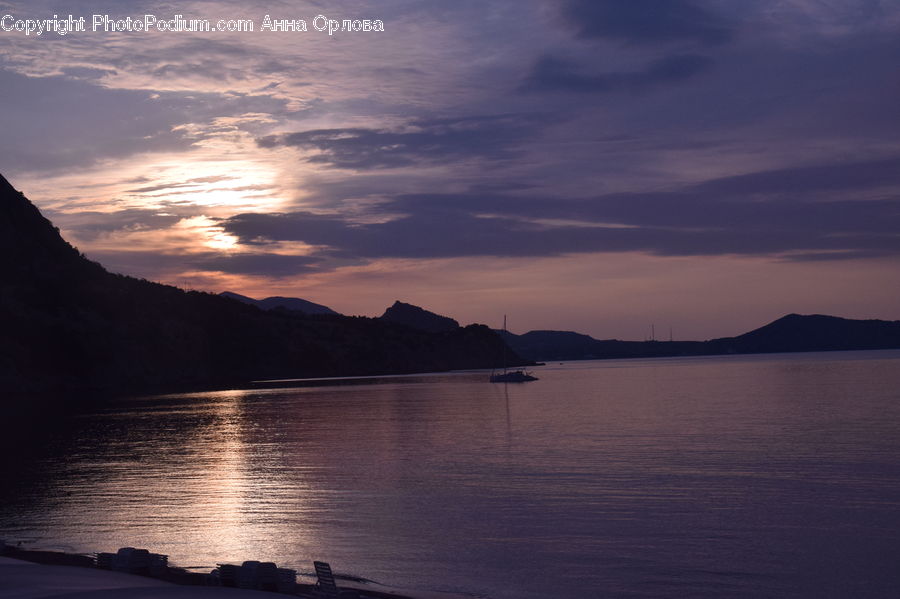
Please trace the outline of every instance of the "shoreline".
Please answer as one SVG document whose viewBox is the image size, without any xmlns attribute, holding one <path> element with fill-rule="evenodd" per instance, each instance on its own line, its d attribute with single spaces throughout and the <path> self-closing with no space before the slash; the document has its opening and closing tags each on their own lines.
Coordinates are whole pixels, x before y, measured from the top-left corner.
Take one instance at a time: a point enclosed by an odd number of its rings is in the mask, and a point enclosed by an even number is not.
<svg viewBox="0 0 900 599">
<path fill-rule="evenodd" d="M 314 599 L 322 596 L 317 592 L 315 583 L 297 582 L 290 592 L 223 586 L 213 574 L 193 572 L 183 568 L 165 565 L 152 571 L 137 573 L 109 569 L 98 566 L 98 560 L 90 555 L 22 548 L 0 541 L 0 597 L 14 597 L 18 599 L 64 597 L 68 599 L 110 598 L 135 599 L 148 599 L 159 597 L 178 599 L 275 599 L 286 596 Z M 349 591 L 359 599 L 472 599 L 471 596 L 445 592 L 398 589 L 356 577 L 345 577 L 337 573 L 335 577 L 342 593 Z"/>
</svg>

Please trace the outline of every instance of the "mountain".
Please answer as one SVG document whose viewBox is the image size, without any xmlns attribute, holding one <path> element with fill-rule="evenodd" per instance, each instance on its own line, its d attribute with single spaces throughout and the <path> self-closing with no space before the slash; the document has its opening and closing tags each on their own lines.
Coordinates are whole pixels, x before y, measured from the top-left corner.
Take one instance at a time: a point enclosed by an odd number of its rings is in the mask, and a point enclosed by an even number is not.
<svg viewBox="0 0 900 599">
<path fill-rule="evenodd" d="M 533 331 L 520 335 L 498 331 L 510 347 L 524 358 L 539 361 L 552 361 L 586 359 L 666 357 L 679 356 L 817 351 L 883 349 L 900 348 L 900 321 L 854 320 L 831 316 L 790 314 L 764 326 L 739 336 L 702 341 L 643 341 L 598 340 L 586 335 L 561 331 Z"/>
<path fill-rule="evenodd" d="M 515 335 L 506 331 L 498 331 L 510 347 L 521 355 L 539 355 L 541 360 L 561 360 L 580 359 L 584 357 L 596 357 L 598 341 L 587 335 L 566 331 L 558 331 L 538 330 L 519 335 Z"/>
<path fill-rule="evenodd" d="M 719 353 L 758 353 L 882 349 L 900 348 L 900 321 L 866 320 L 855 320 L 823 315 L 809 315 L 789 314 L 767 325 L 736 337 L 712 340 L 707 343 Z"/>
<path fill-rule="evenodd" d="M 0 262 L 7 285 L 12 281 L 29 281 L 41 284 L 58 277 L 90 278 L 100 276 L 103 268 L 88 261 L 73 247 L 60 236 L 58 231 L 22 193 L 14 189 L 4 177 L 0 176 Z"/>
<path fill-rule="evenodd" d="M 460 327 L 459 323 L 454 319 L 436 314 L 420 307 L 397 301 L 379 318 L 384 321 L 402 325 L 418 330 L 436 333 L 454 331 Z"/>
<path fill-rule="evenodd" d="M 298 298 L 275 296 L 259 300 L 228 291 L 218 294 L 221 296 L 242 302 L 246 304 L 254 305 L 264 310 L 282 309 L 300 312 L 307 314 L 328 314 L 337 315 L 337 312 L 326 306 Z"/>
<path fill-rule="evenodd" d="M 566 331 L 549 331 L 544 330 L 530 332 L 520 335 L 498 331 L 509 347 L 524 358 L 535 361 L 560 361 L 590 359 L 614 359 L 660 357 L 692 355 L 703 355 L 709 352 L 704 349 L 704 342 L 689 341 L 667 342 L 648 341 L 644 342 L 612 340 L 597 340 L 587 335 Z"/>
<path fill-rule="evenodd" d="M 323 314 L 311 315 L 284 310 L 263 311 L 217 295 L 181 289 L 111 273 L 83 256 L 67 242 L 37 208 L 0 176 L 0 388 L 10 396 L 12 392 L 137 389 L 242 384 L 255 379 L 404 373 L 493 367 L 504 346 L 499 336 L 480 324 L 438 334 L 428 333 L 378 319 Z M 55 397 L 72 397 L 72 393 L 57 393 Z"/>
</svg>

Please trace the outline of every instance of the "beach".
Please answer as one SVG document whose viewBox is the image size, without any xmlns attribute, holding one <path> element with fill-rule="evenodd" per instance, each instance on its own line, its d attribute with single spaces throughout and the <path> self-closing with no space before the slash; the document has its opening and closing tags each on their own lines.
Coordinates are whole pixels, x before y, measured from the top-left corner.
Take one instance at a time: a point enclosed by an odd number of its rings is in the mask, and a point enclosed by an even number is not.
<svg viewBox="0 0 900 599">
<path fill-rule="evenodd" d="M 90 559 L 81 555 L 13 549 L 16 558 L 0 556 L 0 599 L 87 599 L 91 598 L 144 599 L 271 599 L 287 594 L 254 590 L 200 585 L 201 574 L 181 579 L 190 582 L 182 584 L 152 577 L 105 570 L 86 565 Z M 363 581 L 346 584 L 342 581 L 339 586 L 342 592 L 346 590 L 356 591 L 361 599 L 463 599 L 461 595 L 431 592 L 399 593 L 387 588 L 371 589 Z M 315 585 L 299 583 L 296 591 L 287 596 L 317 597 Z"/>
<path fill-rule="evenodd" d="M 247 590 L 206 587 L 183 586 L 147 577 L 74 566 L 59 566 L 40 564 L 12 558 L 0 557 L 0 597 L 21 599 L 62 598 L 66 599 L 104 597 L 127 599 L 145 599 L 154 598 L 181 599 L 222 598 L 247 599 L 271 597 L 271 593 Z"/>
</svg>

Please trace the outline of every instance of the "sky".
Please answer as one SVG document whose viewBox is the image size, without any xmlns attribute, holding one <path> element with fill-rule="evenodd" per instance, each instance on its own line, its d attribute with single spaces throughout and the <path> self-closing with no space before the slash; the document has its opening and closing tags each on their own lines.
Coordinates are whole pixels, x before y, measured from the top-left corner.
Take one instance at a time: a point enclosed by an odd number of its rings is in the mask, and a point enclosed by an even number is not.
<svg viewBox="0 0 900 599">
<path fill-rule="evenodd" d="M 790 313 L 821 313 L 853 318 L 900 319 L 900 7 L 894 0 L 528 0 L 247 1 L 185 2 L 0 0 L 0 77 L 0 172 L 28 196 L 78 249 L 113 271 L 192 289 L 301 297 L 349 314 L 376 316 L 397 299 L 467 322 L 499 326 L 507 313 L 511 330 L 575 330 L 603 339 L 660 339 L 704 339 L 739 334 Z M 116 18 L 252 20 L 254 31 L 91 31 L 94 14 Z M 86 17 L 86 32 L 26 34 L 15 23 L 52 17 Z M 317 31 L 318 18 L 382 21 L 383 31 Z M 306 21 L 307 32 L 263 30 L 266 17 Z"/>
</svg>

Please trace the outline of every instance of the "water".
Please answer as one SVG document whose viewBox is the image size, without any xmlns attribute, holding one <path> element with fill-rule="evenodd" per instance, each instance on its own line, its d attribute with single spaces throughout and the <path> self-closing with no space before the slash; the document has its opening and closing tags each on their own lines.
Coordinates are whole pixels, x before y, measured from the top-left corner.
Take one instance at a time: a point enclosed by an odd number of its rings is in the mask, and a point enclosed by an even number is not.
<svg viewBox="0 0 900 599">
<path fill-rule="evenodd" d="M 486 383 L 486 372 L 378 379 L 327 386 L 225 391 L 124 399 L 77 417 L 65 434 L 54 433 L 3 482 L 0 537 L 41 547 L 90 552 L 131 545 L 169 554 L 179 565 L 212 568 L 218 562 L 259 558 L 310 572 L 312 559 L 329 560 L 335 569 L 408 589 L 445 590 L 500 599 L 634 597 L 897 597 L 900 577 L 900 352 L 892 351 L 568 363 L 539 368 L 537 382 L 508 386 Z"/>
</svg>

